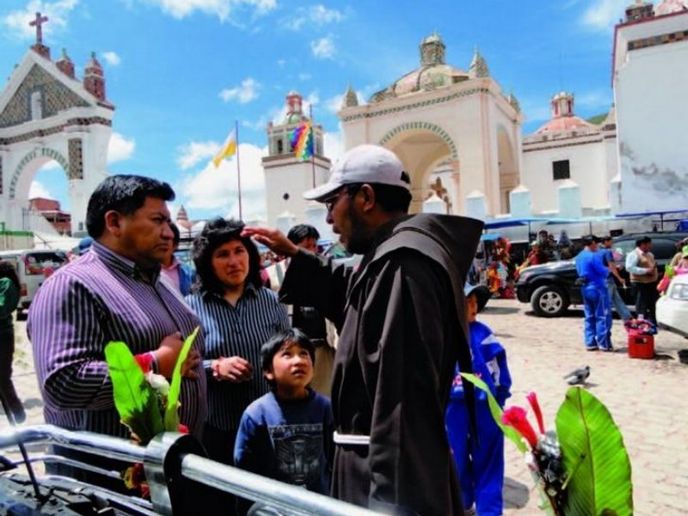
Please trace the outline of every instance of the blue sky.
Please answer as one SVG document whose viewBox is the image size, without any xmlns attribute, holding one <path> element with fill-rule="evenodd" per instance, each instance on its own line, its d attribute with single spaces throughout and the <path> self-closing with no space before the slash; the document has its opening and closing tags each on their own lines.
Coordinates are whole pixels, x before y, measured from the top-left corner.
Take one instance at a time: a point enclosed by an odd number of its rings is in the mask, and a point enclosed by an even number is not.
<svg viewBox="0 0 688 516">
<path fill-rule="evenodd" d="M 36 34 L 27 24 L 39 10 L 51 19 L 44 27 L 44 42 L 51 47 L 53 59 L 57 59 L 63 46 L 76 64 L 79 78 L 92 50 L 105 68 L 108 99 L 116 105 L 108 169 L 114 173 L 139 173 L 170 181 L 178 194 L 172 210 L 183 203 L 192 218 L 236 214 L 235 160 L 228 161 L 215 171 L 207 162 L 238 119 L 240 127 L 241 162 L 245 218 L 259 217 L 264 211 L 263 181 L 259 158 L 265 151 L 267 122 L 280 119 L 286 93 L 295 88 L 313 105 L 314 117 L 326 129 L 326 153 L 333 159 L 342 151 L 336 110 L 349 83 L 362 100 L 418 66 L 418 45 L 422 38 L 437 30 L 447 46 L 447 62 L 466 71 L 476 45 L 504 91 L 515 93 L 525 114 L 524 135 L 532 132 L 549 117 L 549 97 L 563 89 L 576 94 L 576 113 L 584 118 L 606 112 L 611 104 L 610 67 L 613 27 L 631 0 L 562 0 L 558 2 L 489 0 L 363 1 L 358 2 L 262 0 L 1 0 L 0 5 L 0 76 L 7 78 L 33 42 Z M 32 192 L 58 199 L 69 210 L 65 173 L 55 165 L 37 173 Z"/>
</svg>

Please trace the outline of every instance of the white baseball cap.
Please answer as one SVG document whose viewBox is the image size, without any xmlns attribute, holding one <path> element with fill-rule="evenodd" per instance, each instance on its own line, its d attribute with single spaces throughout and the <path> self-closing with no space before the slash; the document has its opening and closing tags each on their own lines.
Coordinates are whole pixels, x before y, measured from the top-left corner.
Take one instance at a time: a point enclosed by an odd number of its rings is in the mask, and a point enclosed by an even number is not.
<svg viewBox="0 0 688 516">
<path fill-rule="evenodd" d="M 303 197 L 308 200 L 322 201 L 341 187 L 348 184 L 373 183 L 400 187 L 410 190 L 409 177 L 403 168 L 403 164 L 393 152 L 383 147 L 369 144 L 363 144 L 350 149 L 339 158 L 332 167 L 328 182 L 303 193 Z"/>
</svg>

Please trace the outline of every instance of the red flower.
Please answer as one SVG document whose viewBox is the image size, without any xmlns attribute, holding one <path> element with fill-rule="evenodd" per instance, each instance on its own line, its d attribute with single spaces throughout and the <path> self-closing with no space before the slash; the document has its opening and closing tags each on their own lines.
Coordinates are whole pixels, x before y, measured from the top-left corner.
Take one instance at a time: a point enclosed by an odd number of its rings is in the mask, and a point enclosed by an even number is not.
<svg viewBox="0 0 688 516">
<path fill-rule="evenodd" d="M 187 426 L 183 424 L 179 423 L 178 426 L 178 432 L 184 434 L 189 434 L 189 430 Z"/>
<path fill-rule="evenodd" d="M 537 446 L 537 436 L 533 428 L 526 418 L 526 410 L 520 407 L 513 406 L 506 409 L 503 414 L 502 419 L 503 423 L 516 429 L 519 433 L 530 445 L 533 450 Z"/>
<path fill-rule="evenodd" d="M 531 392 L 527 395 L 527 399 L 536 417 L 540 433 L 543 434 L 545 433 L 545 429 L 544 422 L 541 409 L 535 392 Z"/>
</svg>

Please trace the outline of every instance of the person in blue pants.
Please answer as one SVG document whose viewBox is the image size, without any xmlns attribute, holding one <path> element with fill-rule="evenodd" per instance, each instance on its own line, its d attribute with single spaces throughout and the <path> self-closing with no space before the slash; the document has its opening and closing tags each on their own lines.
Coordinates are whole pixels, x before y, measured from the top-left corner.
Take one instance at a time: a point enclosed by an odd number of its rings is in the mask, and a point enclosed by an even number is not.
<svg viewBox="0 0 688 516">
<path fill-rule="evenodd" d="M 468 410 L 465 402 L 461 376 L 457 366 L 445 417 L 446 428 L 461 486 L 464 508 L 469 511 L 474 505 L 478 516 L 500 516 L 503 512 L 504 454 L 504 436 L 490 413 L 486 393 L 476 388 L 475 403 L 477 436 L 471 434 Z M 485 382 L 501 407 L 510 395 L 511 379 L 506 360 L 506 352 L 487 325 L 476 321 L 477 314 L 487 302 L 491 294 L 486 287 L 467 285 L 465 289 L 467 318 L 469 327 L 473 372 Z"/>
<path fill-rule="evenodd" d="M 587 351 L 613 351 L 610 339 L 610 328 L 609 324 L 610 302 L 607 280 L 609 269 L 603 262 L 603 255 L 597 252 L 597 238 L 592 235 L 581 238 L 585 249 L 576 256 L 575 262 L 577 272 L 581 285 L 585 319 L 584 343 Z"/>
</svg>

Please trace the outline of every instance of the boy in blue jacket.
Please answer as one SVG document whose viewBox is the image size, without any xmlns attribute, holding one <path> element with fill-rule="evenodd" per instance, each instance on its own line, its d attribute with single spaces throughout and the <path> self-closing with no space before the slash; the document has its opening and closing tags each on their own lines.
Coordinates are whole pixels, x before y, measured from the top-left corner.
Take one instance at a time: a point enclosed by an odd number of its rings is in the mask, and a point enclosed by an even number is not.
<svg viewBox="0 0 688 516">
<path fill-rule="evenodd" d="M 446 429 L 460 480 L 464 506 L 468 510 L 474 506 L 479 516 L 501 515 L 503 511 L 502 493 L 504 477 L 504 438 L 502 432 L 495 422 L 490 412 L 486 393 L 476 388 L 476 415 L 477 437 L 470 434 L 470 425 L 461 378 L 457 365 L 446 413 Z M 465 289 L 467 318 L 469 329 L 474 374 L 483 380 L 502 408 L 510 393 L 511 379 L 507 364 L 505 351 L 488 326 L 475 320 L 477 315 L 485 306 L 490 296 L 489 290 L 483 286 L 466 285 Z"/>
<path fill-rule="evenodd" d="M 323 494 L 329 494 L 330 477 L 333 454 L 333 418 L 330 400 L 311 389 L 309 385 L 313 377 L 313 365 L 315 358 L 315 346 L 303 332 L 295 328 L 278 333 L 261 347 L 262 372 L 271 385 L 272 391 L 259 398 L 247 407 L 242 416 L 235 443 L 234 462 L 237 467 Z"/>
</svg>

